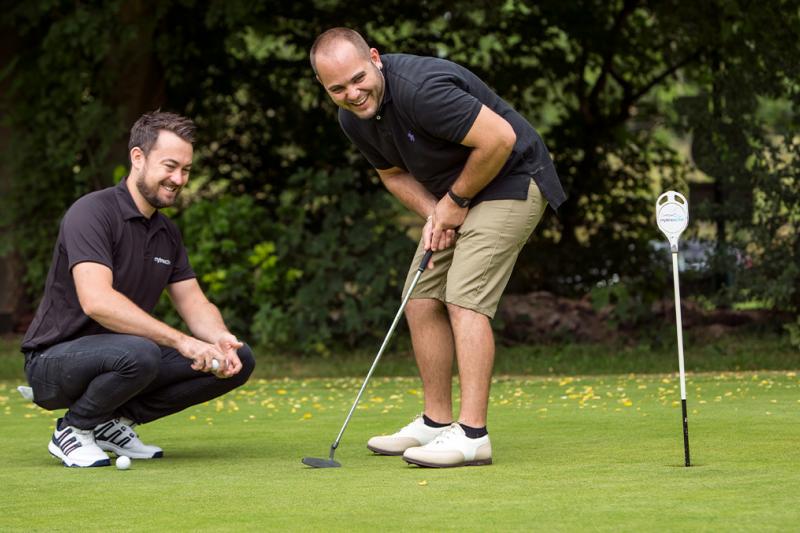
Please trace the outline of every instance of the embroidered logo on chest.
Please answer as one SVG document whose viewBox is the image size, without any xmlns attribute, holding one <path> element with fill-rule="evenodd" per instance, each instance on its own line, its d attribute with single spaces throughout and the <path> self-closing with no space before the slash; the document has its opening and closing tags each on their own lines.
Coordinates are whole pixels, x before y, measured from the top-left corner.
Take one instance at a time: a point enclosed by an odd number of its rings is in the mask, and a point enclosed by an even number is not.
<svg viewBox="0 0 800 533">
<path fill-rule="evenodd" d="M 167 259 L 165 259 L 157 256 L 153 258 L 153 262 L 165 265 L 171 265 L 171 261 Z"/>
</svg>

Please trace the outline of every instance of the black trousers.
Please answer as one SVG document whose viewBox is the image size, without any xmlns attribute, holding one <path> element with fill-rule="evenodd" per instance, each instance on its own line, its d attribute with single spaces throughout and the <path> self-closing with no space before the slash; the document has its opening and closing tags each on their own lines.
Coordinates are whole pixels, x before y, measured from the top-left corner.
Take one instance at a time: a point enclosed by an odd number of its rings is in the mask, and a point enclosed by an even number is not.
<svg viewBox="0 0 800 533">
<path fill-rule="evenodd" d="M 115 417 L 123 416 L 141 424 L 161 418 L 220 396 L 245 383 L 254 369 L 255 363 L 250 347 L 246 345 L 237 351 L 243 367 L 237 375 L 224 379 L 191 368 L 191 361 L 173 349 L 160 346 L 147 338 L 121 334 L 103 334 L 84 337 L 52 346 L 41 352 L 26 354 L 25 372 L 29 383 L 33 389 L 35 404 L 49 410 L 69 408 L 63 419 L 65 424 L 81 429 L 92 429 L 97 425 Z"/>
</svg>

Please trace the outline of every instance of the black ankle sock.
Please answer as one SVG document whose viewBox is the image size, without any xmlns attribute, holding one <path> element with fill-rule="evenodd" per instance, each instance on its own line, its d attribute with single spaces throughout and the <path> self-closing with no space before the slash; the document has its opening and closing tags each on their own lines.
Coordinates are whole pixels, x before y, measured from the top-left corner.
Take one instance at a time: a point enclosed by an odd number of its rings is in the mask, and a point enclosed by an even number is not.
<svg viewBox="0 0 800 533">
<path fill-rule="evenodd" d="M 423 415 L 423 420 L 425 424 L 426 425 L 430 427 L 436 428 L 440 428 L 445 427 L 450 425 L 452 423 L 442 423 L 436 422 L 431 419 L 424 414 Z"/>
<path fill-rule="evenodd" d="M 459 423 L 468 438 L 476 439 L 484 436 L 488 434 L 486 426 L 481 427 L 477 428 L 466 425 L 462 423 Z"/>
</svg>

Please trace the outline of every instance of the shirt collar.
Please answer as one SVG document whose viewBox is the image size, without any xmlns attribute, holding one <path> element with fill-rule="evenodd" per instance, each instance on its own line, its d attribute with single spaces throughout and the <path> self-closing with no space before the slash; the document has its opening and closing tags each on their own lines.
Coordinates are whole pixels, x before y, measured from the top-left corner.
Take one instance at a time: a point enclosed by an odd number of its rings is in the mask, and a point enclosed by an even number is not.
<svg viewBox="0 0 800 533">
<path fill-rule="evenodd" d="M 115 194 L 120 211 L 124 220 L 130 220 L 136 218 L 146 219 L 146 217 L 140 212 L 133 199 L 126 185 L 128 177 L 124 177 L 116 187 Z M 149 219 L 151 229 L 162 226 L 163 224 L 162 216 L 157 209 Z"/>
</svg>

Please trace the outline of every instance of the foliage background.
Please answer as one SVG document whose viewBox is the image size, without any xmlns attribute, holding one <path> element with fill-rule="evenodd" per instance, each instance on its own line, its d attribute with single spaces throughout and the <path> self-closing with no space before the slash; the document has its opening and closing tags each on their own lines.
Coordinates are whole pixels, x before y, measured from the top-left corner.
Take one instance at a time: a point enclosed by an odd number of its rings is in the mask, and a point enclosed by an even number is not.
<svg viewBox="0 0 800 533">
<path fill-rule="evenodd" d="M 660 238 L 652 220 L 653 201 L 660 192 L 671 187 L 687 193 L 693 182 L 691 237 L 713 242 L 716 253 L 695 287 L 718 306 L 746 300 L 797 315 L 800 308 L 800 241 L 797 236 L 800 196 L 797 183 L 800 14 L 799 0 L 732 0 L 639 2 L 633 0 L 401 2 L 318 0 L 310 2 L 187 0 L 118 0 L 80 3 L 56 0 L 2 1 L 2 118 L 11 135 L 1 154 L 11 183 L 0 210 L 3 252 L 25 258 L 24 280 L 32 306 L 41 292 L 60 216 L 79 195 L 111 184 L 125 174 L 127 129 L 141 113 L 159 107 L 192 116 L 200 128 L 191 188 L 171 215 L 179 222 L 201 282 L 236 330 L 250 335 L 250 341 L 325 353 L 335 344 L 353 346 L 382 334 L 396 307 L 419 221 L 400 208 L 337 127 L 335 111 L 308 68 L 307 51 L 317 33 L 338 24 L 356 28 L 383 53 L 402 52 L 445 57 L 470 67 L 524 114 L 545 138 L 570 196 L 559 217 L 548 216 L 522 254 L 509 291 L 547 290 L 573 296 L 595 292 L 601 302 L 616 298 L 632 314 L 665 292 L 664 258 L 649 243 Z"/>
</svg>

